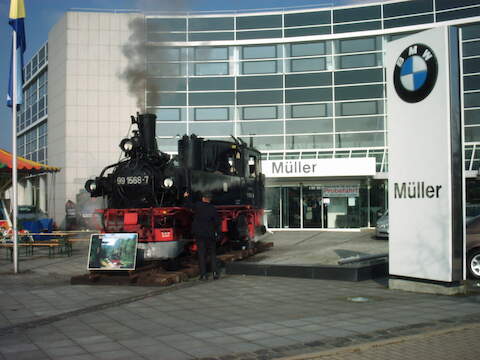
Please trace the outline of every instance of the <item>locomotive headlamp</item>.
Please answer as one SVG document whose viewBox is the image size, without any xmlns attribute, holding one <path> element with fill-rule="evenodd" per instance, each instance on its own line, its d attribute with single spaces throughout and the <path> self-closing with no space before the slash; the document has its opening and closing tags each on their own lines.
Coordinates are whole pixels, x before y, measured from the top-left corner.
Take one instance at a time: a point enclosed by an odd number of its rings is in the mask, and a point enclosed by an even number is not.
<svg viewBox="0 0 480 360">
<path fill-rule="evenodd" d="M 97 189 L 97 184 L 95 180 L 88 180 L 86 184 L 85 185 L 85 189 L 90 193 L 94 193 Z"/>
<path fill-rule="evenodd" d="M 174 182 L 172 178 L 165 178 L 163 182 L 163 185 L 167 188 L 171 188 L 173 186 Z"/>
<path fill-rule="evenodd" d="M 126 138 L 122 140 L 120 144 L 120 148 L 123 149 L 121 150 L 127 153 L 133 150 L 134 146 L 133 140 Z"/>
</svg>

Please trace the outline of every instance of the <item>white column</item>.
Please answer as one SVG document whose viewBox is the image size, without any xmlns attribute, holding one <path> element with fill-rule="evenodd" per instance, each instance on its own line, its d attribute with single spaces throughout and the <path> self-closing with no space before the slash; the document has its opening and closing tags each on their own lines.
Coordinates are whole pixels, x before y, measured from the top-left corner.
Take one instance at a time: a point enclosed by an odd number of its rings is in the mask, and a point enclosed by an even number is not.
<svg viewBox="0 0 480 360">
<path fill-rule="evenodd" d="M 21 204 L 25 204 L 26 183 L 26 180 L 23 180 L 18 182 L 18 190 L 17 194 L 18 198 L 18 203 Z"/>
<path fill-rule="evenodd" d="M 26 179 L 26 181 L 24 191 L 24 202 L 23 204 L 21 203 L 19 204 L 25 205 L 33 205 L 33 195 L 32 191 L 33 191 L 32 187 L 32 183 L 30 179 Z"/>
<path fill-rule="evenodd" d="M 46 174 L 39 177 L 39 200 L 38 204 L 41 211 L 47 212 L 48 208 L 47 203 L 47 175 Z"/>
</svg>

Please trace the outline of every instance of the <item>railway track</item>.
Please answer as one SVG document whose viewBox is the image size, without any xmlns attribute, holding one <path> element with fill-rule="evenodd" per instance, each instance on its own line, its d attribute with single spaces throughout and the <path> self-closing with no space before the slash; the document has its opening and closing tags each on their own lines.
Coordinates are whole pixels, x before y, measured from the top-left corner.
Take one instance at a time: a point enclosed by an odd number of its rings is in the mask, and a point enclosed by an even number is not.
<svg viewBox="0 0 480 360">
<path fill-rule="evenodd" d="M 139 267 L 134 270 L 124 271 L 114 270 L 116 271 L 100 270 L 90 271 L 89 273 L 72 277 L 70 283 L 73 285 L 97 284 L 102 285 L 127 285 L 150 286 L 167 286 L 187 281 L 199 275 L 199 268 L 197 260 L 195 256 L 186 256 L 178 259 L 176 264 L 159 261 L 151 262 Z M 251 249 L 230 251 L 217 255 L 217 260 L 223 265 L 230 262 L 239 261 L 265 251 L 273 247 L 273 242 L 267 242 L 257 241 Z"/>
</svg>

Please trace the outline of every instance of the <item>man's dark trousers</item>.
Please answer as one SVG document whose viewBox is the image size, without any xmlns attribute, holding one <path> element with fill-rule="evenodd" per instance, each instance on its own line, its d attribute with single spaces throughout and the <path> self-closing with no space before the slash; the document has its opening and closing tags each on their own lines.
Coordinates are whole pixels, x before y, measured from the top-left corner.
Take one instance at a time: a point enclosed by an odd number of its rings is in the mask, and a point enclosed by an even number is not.
<svg viewBox="0 0 480 360">
<path fill-rule="evenodd" d="M 207 271 L 206 267 L 207 263 L 208 257 L 210 257 L 211 265 L 211 270 L 213 273 L 217 273 L 216 254 L 216 248 L 215 239 L 207 237 L 198 237 L 197 240 L 198 252 L 198 256 L 200 271 L 200 275 L 206 275 Z"/>
</svg>

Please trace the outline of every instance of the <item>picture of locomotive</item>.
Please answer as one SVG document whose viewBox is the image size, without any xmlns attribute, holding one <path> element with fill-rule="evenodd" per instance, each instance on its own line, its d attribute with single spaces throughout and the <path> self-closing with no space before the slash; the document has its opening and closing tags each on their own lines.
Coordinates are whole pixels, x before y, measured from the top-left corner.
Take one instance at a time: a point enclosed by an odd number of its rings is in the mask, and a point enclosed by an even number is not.
<svg viewBox="0 0 480 360">
<path fill-rule="evenodd" d="M 194 201 L 199 200 L 202 194 L 208 191 L 212 196 L 212 202 L 216 207 L 221 219 L 221 233 L 216 244 L 242 248 L 249 247 L 257 235 L 266 232 L 263 225 L 264 189 L 265 178 L 261 171 L 260 152 L 246 145 L 242 140 L 232 137 L 232 141 L 214 140 L 206 140 L 195 135 L 184 135 L 178 142 L 178 155 L 172 156 L 158 150 L 155 137 L 156 119 L 155 114 L 141 114 L 131 117 L 132 125 L 136 127 L 132 136 L 121 141 L 120 147 L 125 155 L 124 159 L 103 169 L 99 177 L 86 181 L 85 188 L 92 197 L 104 197 L 106 201 L 106 208 L 98 211 L 101 215 L 102 231 L 108 233 L 128 232 L 138 234 L 139 243 L 138 249 L 145 260 L 174 259 L 184 252 L 196 252 L 196 245 L 191 233 L 192 212 L 184 203 L 184 193 L 188 192 Z"/>
</svg>

